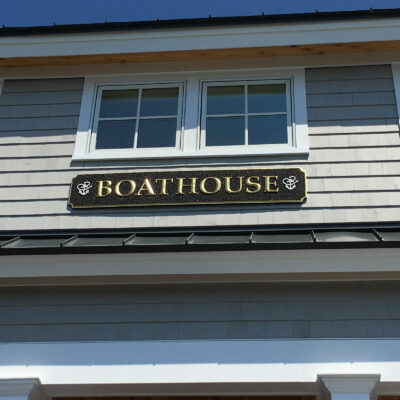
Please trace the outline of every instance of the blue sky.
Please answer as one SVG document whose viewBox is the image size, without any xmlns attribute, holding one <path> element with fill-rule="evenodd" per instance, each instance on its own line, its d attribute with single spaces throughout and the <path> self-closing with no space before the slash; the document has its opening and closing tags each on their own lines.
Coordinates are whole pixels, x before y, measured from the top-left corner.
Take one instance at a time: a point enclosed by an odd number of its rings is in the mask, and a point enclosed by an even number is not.
<svg viewBox="0 0 400 400">
<path fill-rule="evenodd" d="M 0 25 L 11 26 L 28 26 L 60 24 L 92 23 L 97 22 L 131 21 L 159 19 L 191 18 L 208 17 L 207 15 L 218 16 L 257 15 L 263 12 L 267 14 L 313 12 L 317 10 L 322 11 L 355 10 L 374 8 L 400 8 L 400 0 L 0 0 Z"/>
</svg>

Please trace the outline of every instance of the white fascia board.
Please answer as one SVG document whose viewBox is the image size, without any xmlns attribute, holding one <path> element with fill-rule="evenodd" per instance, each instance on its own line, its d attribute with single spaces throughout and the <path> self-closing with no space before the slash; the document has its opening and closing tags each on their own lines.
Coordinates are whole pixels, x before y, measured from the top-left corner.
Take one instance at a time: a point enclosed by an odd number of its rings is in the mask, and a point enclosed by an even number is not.
<svg viewBox="0 0 400 400">
<path fill-rule="evenodd" d="M 43 35 L 16 37 L 0 37 L 0 52 L 2 58 L 17 57 L 80 55 L 157 52 L 233 48 L 281 46 L 378 41 L 400 40 L 400 19 L 389 19 L 336 21 L 334 22 L 273 24 L 264 26 L 215 27 L 176 29 L 164 29 L 139 31 L 111 32 L 83 34 Z"/>
<path fill-rule="evenodd" d="M 283 250 L 225 251 L 165 253 L 161 252 L 145 253 L 91 254 L 5 255 L 1 257 L 0 286 L 4 278 L 6 286 L 9 279 L 24 280 L 34 279 L 38 281 L 48 278 L 57 278 L 67 280 L 72 278 L 77 279 L 113 281 L 119 279 L 136 282 L 166 282 L 229 281 L 276 280 L 292 280 L 299 279 L 316 280 L 331 279 L 333 274 L 340 275 L 342 279 L 366 279 L 373 273 L 373 279 L 388 279 L 388 274 L 399 276 L 400 270 L 400 248 L 363 248 L 361 249 L 325 249 Z"/>
<path fill-rule="evenodd" d="M 157 391 L 156 385 L 175 384 L 209 384 L 238 383 L 247 384 L 249 392 L 252 384 L 269 383 L 317 383 L 318 376 L 338 374 L 375 374 L 381 376 L 380 384 L 400 382 L 400 339 L 394 339 L 291 339 L 289 340 L 224 340 L 86 342 L 10 343 L 0 344 L 0 379 L 14 379 L 30 377 L 38 377 L 45 389 L 52 386 L 51 396 L 68 394 L 68 385 L 99 385 L 98 390 L 103 385 L 141 385 L 152 384 Z M 57 392 L 56 386 L 63 387 L 63 393 Z M 124 394 L 116 389 L 114 394 Z"/>
</svg>

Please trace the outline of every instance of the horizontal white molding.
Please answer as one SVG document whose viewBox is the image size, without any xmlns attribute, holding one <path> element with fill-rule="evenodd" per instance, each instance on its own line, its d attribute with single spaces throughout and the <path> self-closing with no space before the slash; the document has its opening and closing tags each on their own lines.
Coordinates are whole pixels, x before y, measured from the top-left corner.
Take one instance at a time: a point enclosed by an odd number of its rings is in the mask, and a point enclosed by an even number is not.
<svg viewBox="0 0 400 400">
<path fill-rule="evenodd" d="M 293 280 L 356 279 L 388 279 L 400 276 L 400 248 L 381 248 L 371 249 L 363 248 L 361 249 L 328 249 L 223 251 L 164 253 L 160 252 L 144 253 L 128 253 L 118 254 L 118 263 L 114 254 L 9 255 L 2 256 L 0 274 L 0 285 L 8 285 L 10 281 L 23 283 L 25 278 L 29 284 L 35 283 L 29 279 L 35 279 L 36 284 L 49 278 L 56 279 L 62 283 L 99 282 L 176 282 L 222 281 L 226 282 L 245 281 Z"/>
<path fill-rule="evenodd" d="M 246 26 L 232 27 L 169 29 L 115 32 L 99 32 L 87 34 L 40 35 L 17 37 L 0 37 L 0 52 L 3 58 L 16 57 L 80 55 L 153 52 L 196 50 L 230 48 L 247 48 L 250 42 L 252 47 L 284 46 L 308 44 L 320 44 L 400 40 L 400 19 L 389 18 L 388 19 L 354 20 L 315 23 L 311 22 L 299 23 L 274 24 L 263 26 Z"/>
<path fill-rule="evenodd" d="M 205 158 L 226 157 L 239 156 L 237 157 L 261 156 L 298 155 L 305 155 L 309 154 L 309 148 L 298 148 L 287 145 L 270 145 L 262 146 L 262 150 L 256 147 L 254 149 L 247 147 L 244 149 L 229 149 L 229 153 L 227 153 L 227 147 L 224 147 L 225 153 L 220 149 L 203 149 L 192 152 L 186 152 L 175 149 L 166 151 L 160 150 L 137 152 L 120 150 L 102 151 L 98 151 L 90 153 L 81 153 L 75 152 L 73 156 L 73 161 L 118 160 L 145 159 L 161 159 L 194 158 Z"/>
<path fill-rule="evenodd" d="M 377 387 L 377 392 L 385 390 L 385 384 L 400 383 L 400 339 L 367 340 L 349 339 L 340 340 L 229 340 L 193 341 L 151 341 L 95 342 L 13 343 L 0 344 L 0 379 L 16 379 L 30 377 L 38 377 L 50 395 L 68 394 L 68 385 L 97 385 L 98 390 L 104 385 L 156 385 L 171 385 L 200 384 L 205 385 L 229 383 L 236 384 L 248 384 L 244 387 L 250 392 L 251 386 L 262 383 L 273 384 L 269 390 L 276 393 L 284 393 L 286 389 L 279 384 L 284 383 L 308 384 L 317 382 L 317 377 L 321 375 L 344 374 L 375 374 L 381 376 L 381 388 Z M 114 393 L 121 393 L 117 386 Z M 287 392 L 291 391 L 289 384 Z"/>
</svg>

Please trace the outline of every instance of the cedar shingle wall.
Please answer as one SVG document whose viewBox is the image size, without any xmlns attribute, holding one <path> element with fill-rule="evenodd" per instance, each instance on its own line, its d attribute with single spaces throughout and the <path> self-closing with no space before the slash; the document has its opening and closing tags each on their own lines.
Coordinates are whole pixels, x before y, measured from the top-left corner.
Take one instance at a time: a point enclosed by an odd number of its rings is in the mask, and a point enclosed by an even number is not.
<svg viewBox="0 0 400 400">
<path fill-rule="evenodd" d="M 115 171 L 164 168 L 189 167 L 184 161 L 127 161 L 71 163 L 78 120 L 83 83 L 83 79 L 6 80 L 0 100 L 0 227 L 9 230 L 32 229 L 114 228 L 182 226 L 327 223 L 372 222 L 400 220 L 400 142 L 397 111 L 390 65 L 310 69 L 306 71 L 310 148 L 309 158 L 273 157 L 236 159 L 241 166 L 299 166 L 305 169 L 309 178 L 309 197 L 305 205 L 203 206 L 187 208 L 164 208 L 89 210 L 71 210 L 66 206 L 71 179 L 80 172 Z M 208 160 L 209 166 L 226 160 Z"/>
</svg>

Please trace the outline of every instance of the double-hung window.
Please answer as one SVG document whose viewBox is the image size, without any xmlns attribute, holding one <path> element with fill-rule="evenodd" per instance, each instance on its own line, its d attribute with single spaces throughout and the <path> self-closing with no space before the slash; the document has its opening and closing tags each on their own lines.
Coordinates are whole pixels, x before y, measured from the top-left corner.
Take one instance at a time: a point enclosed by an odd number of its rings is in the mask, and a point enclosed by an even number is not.
<svg viewBox="0 0 400 400">
<path fill-rule="evenodd" d="M 86 78 L 77 138 L 73 160 L 190 158 L 195 157 L 238 157 L 250 155 L 265 156 L 308 153 L 308 145 L 304 69 L 278 71 L 264 70 L 205 72 L 185 72 L 177 74 L 152 74 L 118 77 Z"/>
</svg>

